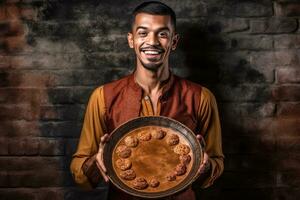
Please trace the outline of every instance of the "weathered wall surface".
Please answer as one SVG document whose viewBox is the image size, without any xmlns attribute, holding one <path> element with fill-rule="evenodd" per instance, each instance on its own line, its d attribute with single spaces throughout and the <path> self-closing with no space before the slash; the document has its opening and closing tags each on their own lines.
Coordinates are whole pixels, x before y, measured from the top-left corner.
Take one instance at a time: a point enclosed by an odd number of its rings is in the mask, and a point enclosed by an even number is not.
<svg viewBox="0 0 300 200">
<path fill-rule="evenodd" d="M 2 0 L 0 4 L 0 199 L 34 200 L 39 199 L 97 199 L 105 194 L 105 186 L 89 192 L 82 191 L 75 186 L 69 172 L 70 159 L 76 148 L 85 107 L 91 91 L 98 86 L 129 73 L 134 68 L 134 53 L 127 47 L 126 36 L 129 26 L 128 20 L 130 12 L 140 1 L 115 1 L 101 0 L 96 1 L 28 0 Z M 226 158 L 224 175 L 211 188 L 198 192 L 199 199 L 233 199 L 295 200 L 300 198 L 300 28 L 300 0 L 170 0 L 165 2 L 175 9 L 178 16 L 178 30 L 181 35 L 181 41 L 178 49 L 171 59 L 171 65 L 176 73 L 208 87 L 213 91 L 218 100 L 223 130 L 223 145 Z"/>
</svg>

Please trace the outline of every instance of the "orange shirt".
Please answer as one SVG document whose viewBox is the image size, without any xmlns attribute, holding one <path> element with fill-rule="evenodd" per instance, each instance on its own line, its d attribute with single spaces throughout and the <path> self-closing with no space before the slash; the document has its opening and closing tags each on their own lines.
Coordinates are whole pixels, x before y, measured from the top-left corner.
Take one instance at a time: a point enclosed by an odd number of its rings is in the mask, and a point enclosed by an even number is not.
<svg viewBox="0 0 300 200">
<path fill-rule="evenodd" d="M 105 123 L 105 114 L 106 110 L 104 98 L 103 85 L 94 90 L 89 100 L 87 107 L 83 125 L 77 149 L 73 157 L 70 168 L 75 181 L 79 185 L 86 188 L 90 188 L 91 185 L 88 179 L 84 174 L 82 168 L 83 165 L 86 160 L 94 155 L 98 152 L 98 148 L 100 141 L 100 137 L 104 135 L 107 129 Z M 216 101 L 214 95 L 206 88 L 202 86 L 201 96 L 199 99 L 201 100 L 199 109 L 197 115 L 201 124 L 203 124 L 200 133 L 205 136 L 206 147 L 205 150 L 210 157 L 209 159 L 211 164 L 211 173 L 210 175 L 203 184 L 202 187 L 205 188 L 213 184 L 214 180 L 222 174 L 224 167 L 223 161 L 224 157 L 222 150 L 221 130 L 218 111 Z M 142 100 L 141 107 L 140 116 L 148 116 L 155 115 L 152 103 L 148 96 L 144 96 Z M 159 112 L 161 104 L 158 101 L 157 110 Z"/>
</svg>

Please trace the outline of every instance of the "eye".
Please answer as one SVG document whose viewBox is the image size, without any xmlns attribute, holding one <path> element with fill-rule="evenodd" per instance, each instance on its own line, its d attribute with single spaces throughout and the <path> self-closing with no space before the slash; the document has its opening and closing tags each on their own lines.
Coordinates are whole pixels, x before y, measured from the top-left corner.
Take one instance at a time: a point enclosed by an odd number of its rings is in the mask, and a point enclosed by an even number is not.
<svg viewBox="0 0 300 200">
<path fill-rule="evenodd" d="M 166 32 L 159 32 L 158 36 L 162 38 L 167 38 L 168 37 L 168 33 Z"/>
<path fill-rule="evenodd" d="M 147 32 L 143 31 L 139 31 L 141 32 L 138 32 L 138 34 L 140 37 L 144 37 L 147 36 Z"/>
</svg>

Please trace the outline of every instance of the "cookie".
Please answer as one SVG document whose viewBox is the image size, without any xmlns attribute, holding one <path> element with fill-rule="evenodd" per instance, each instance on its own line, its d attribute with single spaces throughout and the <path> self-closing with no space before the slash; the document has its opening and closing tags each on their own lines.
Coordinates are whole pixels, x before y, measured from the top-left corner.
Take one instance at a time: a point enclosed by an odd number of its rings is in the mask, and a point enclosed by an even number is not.
<svg viewBox="0 0 300 200">
<path fill-rule="evenodd" d="M 175 169 L 175 174 L 178 176 L 184 175 L 186 172 L 186 166 L 183 164 L 178 164 Z"/>
<path fill-rule="evenodd" d="M 185 165 L 189 164 L 191 160 L 191 156 L 189 155 L 180 155 L 180 157 L 179 158 L 181 163 Z"/>
<path fill-rule="evenodd" d="M 155 188 L 159 186 L 160 182 L 156 179 L 158 178 L 152 177 L 149 182 L 150 187 L 151 187 Z"/>
<path fill-rule="evenodd" d="M 170 181 L 175 181 L 176 179 L 176 174 L 173 172 L 169 173 L 168 173 L 166 177 L 167 180 Z"/>
<path fill-rule="evenodd" d="M 189 146 L 188 146 L 184 144 L 179 144 L 174 148 L 174 152 L 177 154 L 182 155 L 187 155 L 190 151 L 190 150 Z"/>
<path fill-rule="evenodd" d="M 179 143 L 179 137 L 175 134 L 171 134 L 171 135 L 167 137 L 167 144 L 171 146 L 176 145 Z"/>
<path fill-rule="evenodd" d="M 119 159 L 116 161 L 116 166 L 120 169 L 124 171 L 131 168 L 132 164 L 130 160 L 128 159 L 121 159 L 123 158 Z"/>
<path fill-rule="evenodd" d="M 124 145 L 121 145 L 117 147 L 116 151 L 117 155 L 121 158 L 127 158 L 131 156 L 131 149 Z"/>
<path fill-rule="evenodd" d="M 147 188 L 148 187 L 148 183 L 147 182 L 144 178 L 140 177 L 138 178 L 136 178 L 133 182 L 133 186 L 135 189 L 142 190 Z"/>
<path fill-rule="evenodd" d="M 167 133 L 167 132 L 161 129 L 160 130 L 156 130 L 152 131 L 152 137 L 155 139 L 163 139 Z"/>
<path fill-rule="evenodd" d="M 127 136 L 124 140 L 126 146 L 131 147 L 136 147 L 137 146 L 139 141 L 138 140 L 136 137 L 132 136 Z"/>
<path fill-rule="evenodd" d="M 147 131 L 141 131 L 143 132 L 139 132 L 138 135 L 138 139 L 141 141 L 149 141 L 151 138 L 151 133 Z"/>
<path fill-rule="evenodd" d="M 120 172 L 120 177 L 124 179 L 125 180 L 134 180 L 136 178 L 136 174 L 134 170 L 130 169 L 125 171 Z"/>
</svg>

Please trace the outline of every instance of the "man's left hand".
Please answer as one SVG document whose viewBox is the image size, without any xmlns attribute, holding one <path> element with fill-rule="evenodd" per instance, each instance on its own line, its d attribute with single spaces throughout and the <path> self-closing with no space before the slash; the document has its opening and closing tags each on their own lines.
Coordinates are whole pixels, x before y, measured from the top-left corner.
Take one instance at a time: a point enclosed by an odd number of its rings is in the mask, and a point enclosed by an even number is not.
<svg viewBox="0 0 300 200">
<path fill-rule="evenodd" d="M 201 176 L 201 174 L 203 174 L 209 171 L 211 166 L 209 165 L 211 165 L 209 159 L 209 155 L 205 152 L 204 151 L 203 159 L 201 164 L 197 172 L 196 178 L 197 177 Z M 201 135 L 197 135 L 197 139 L 200 141 L 200 145 L 201 144 L 203 149 L 205 150 L 205 143 L 204 139 Z"/>
</svg>

